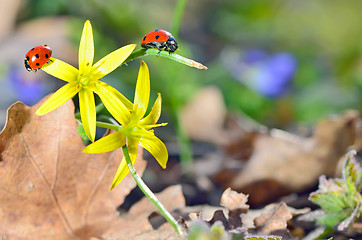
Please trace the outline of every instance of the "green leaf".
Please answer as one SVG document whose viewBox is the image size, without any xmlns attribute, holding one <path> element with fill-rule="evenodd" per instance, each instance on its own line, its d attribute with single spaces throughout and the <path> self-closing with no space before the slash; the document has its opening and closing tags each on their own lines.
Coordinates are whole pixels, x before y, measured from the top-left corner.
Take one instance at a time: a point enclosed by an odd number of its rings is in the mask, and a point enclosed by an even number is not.
<svg viewBox="0 0 362 240">
<path fill-rule="evenodd" d="M 356 219 L 359 214 L 362 198 L 360 193 L 362 170 L 360 166 L 354 157 L 356 153 L 355 151 L 351 151 L 346 154 L 346 158 L 342 178 L 333 178 L 327 180 L 325 176 L 321 176 L 319 180 L 319 188 L 317 191 L 310 194 L 309 199 L 321 207 L 325 214 L 320 216 L 317 221 L 320 225 L 332 228 L 338 224 L 340 229 L 346 230 Z"/>
<path fill-rule="evenodd" d="M 160 51 L 157 49 L 142 49 L 133 52 L 125 61 L 126 63 L 142 56 L 146 56 L 151 55 L 164 57 L 186 65 L 192 67 L 203 70 L 207 70 L 208 68 L 202 64 L 193 60 L 186 58 L 175 53 L 170 53 L 166 51 Z"/>
<path fill-rule="evenodd" d="M 225 240 L 229 239 L 228 234 L 225 230 L 223 226 L 220 222 L 215 222 L 211 228 L 204 222 L 202 221 L 193 221 L 193 223 L 191 227 L 187 237 L 186 240 Z"/>
<path fill-rule="evenodd" d="M 357 151 L 353 150 L 346 155 L 346 159 L 344 167 L 343 176 L 346 182 L 350 177 L 352 183 L 356 186 L 357 191 L 360 192 L 362 185 L 362 170 L 361 166 L 357 161 L 355 157 Z"/>
<path fill-rule="evenodd" d="M 358 217 L 361 207 L 361 202 L 360 202 L 353 212 L 349 217 L 344 220 L 339 224 L 337 229 L 340 231 L 346 231 L 350 225 L 354 222 L 355 218 Z"/>
<path fill-rule="evenodd" d="M 90 140 L 86 134 L 82 123 L 79 121 L 77 121 L 78 123 L 77 129 L 78 133 L 82 139 L 83 142 L 86 146 L 90 141 Z"/>
<path fill-rule="evenodd" d="M 227 237 L 227 232 L 226 232 L 224 227 L 221 222 L 215 222 L 212 226 L 210 230 L 210 232 L 212 236 L 217 238 L 218 239 L 226 239 Z"/>
</svg>

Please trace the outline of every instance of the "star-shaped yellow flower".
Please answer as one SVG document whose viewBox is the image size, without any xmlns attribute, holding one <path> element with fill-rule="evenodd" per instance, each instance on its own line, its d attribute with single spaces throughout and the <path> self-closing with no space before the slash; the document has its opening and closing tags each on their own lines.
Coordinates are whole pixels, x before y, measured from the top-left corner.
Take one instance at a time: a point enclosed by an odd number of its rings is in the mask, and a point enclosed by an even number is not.
<svg viewBox="0 0 362 240">
<path fill-rule="evenodd" d="M 117 119 L 121 119 L 125 122 L 130 116 L 130 110 L 133 104 L 114 88 L 107 84 L 98 80 L 113 71 L 124 62 L 134 49 L 137 44 L 131 44 L 118 49 L 109 54 L 94 64 L 93 65 L 94 51 L 94 46 L 92 28 L 90 22 L 87 20 L 84 25 L 79 48 L 79 69 L 76 68 L 58 59 L 51 58 L 50 63 L 43 66 L 42 70 L 53 76 L 65 81 L 68 83 L 55 92 L 36 112 L 37 115 L 43 115 L 57 108 L 79 93 L 79 103 L 81 118 L 85 131 L 90 140 L 94 141 L 96 130 L 96 111 L 95 107 L 94 92 L 98 95 L 109 112 Z"/>
<path fill-rule="evenodd" d="M 122 125 L 117 132 L 111 134 L 87 146 L 83 151 L 87 153 L 99 153 L 111 151 L 121 147 L 126 144 L 129 151 L 132 164 L 135 162 L 138 151 L 138 145 L 140 145 L 151 153 L 162 167 L 165 168 L 168 158 L 168 152 L 163 142 L 154 135 L 152 128 L 167 125 L 166 123 L 156 124 L 161 114 L 161 96 L 159 94 L 150 113 L 144 118 L 149 102 L 150 90 L 150 84 L 149 71 L 145 62 L 141 61 L 141 63 L 136 86 L 133 108 L 130 115 L 126 114 L 122 115 L 127 117 L 127 119 L 120 119 L 116 116 L 114 116 Z M 122 160 L 112 184 L 111 189 L 117 186 L 128 173 L 129 171 L 125 159 Z M 119 111 L 123 111 L 124 107 Z"/>
</svg>

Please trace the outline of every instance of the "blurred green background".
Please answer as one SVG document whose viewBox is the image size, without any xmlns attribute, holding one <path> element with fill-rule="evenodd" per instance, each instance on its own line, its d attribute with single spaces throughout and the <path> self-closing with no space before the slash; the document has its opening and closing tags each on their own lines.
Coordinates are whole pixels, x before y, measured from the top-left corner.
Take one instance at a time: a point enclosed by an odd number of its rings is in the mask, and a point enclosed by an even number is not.
<svg viewBox="0 0 362 240">
<path fill-rule="evenodd" d="M 330 114 L 337 113 L 350 108 L 362 110 L 362 61 L 361 57 L 362 43 L 362 21 L 360 15 L 362 1 L 346 1 L 284 0 L 268 1 L 264 0 L 242 1 L 199 0 L 187 2 L 182 19 L 179 33 L 174 33 L 179 44 L 179 49 L 176 53 L 200 62 L 207 66 L 208 70 L 197 70 L 161 57 L 150 56 L 141 58 L 149 65 L 151 78 L 152 97 L 151 102 L 155 100 L 158 91 L 163 95 L 164 116 L 173 115 L 172 110 L 178 110 L 194 96 L 198 90 L 207 85 L 215 85 L 221 90 L 228 109 L 233 112 L 246 114 L 265 125 L 285 128 L 296 123 L 310 124 Z M 0 0 L 2 25 L 0 36 L 0 89 L 1 123 L 4 124 L 6 111 L 10 104 L 19 99 L 31 105 L 60 86 L 61 82 L 41 73 L 28 73 L 23 66 L 24 54 L 33 46 L 47 44 L 53 48 L 53 56 L 77 66 L 77 50 L 84 21 L 89 19 L 93 27 L 95 39 L 95 61 L 119 47 L 136 42 L 139 50 L 142 37 L 151 30 L 158 29 L 170 30 L 177 1 L 149 1 L 135 0 L 131 1 L 111 0 L 18 0 L 8 1 Z M 140 59 L 136 59 L 107 76 L 105 81 L 117 88 L 126 96 L 132 100 Z M 279 53 L 287 53 L 290 58 L 275 63 Z M 30 92 L 35 94 L 24 100 L 24 96 Z M 260 54 L 256 58 L 250 50 Z M 276 88 L 272 95 L 269 90 Z M 292 58 L 292 66 L 287 68 Z M 281 81 L 282 85 L 274 85 Z"/>
</svg>

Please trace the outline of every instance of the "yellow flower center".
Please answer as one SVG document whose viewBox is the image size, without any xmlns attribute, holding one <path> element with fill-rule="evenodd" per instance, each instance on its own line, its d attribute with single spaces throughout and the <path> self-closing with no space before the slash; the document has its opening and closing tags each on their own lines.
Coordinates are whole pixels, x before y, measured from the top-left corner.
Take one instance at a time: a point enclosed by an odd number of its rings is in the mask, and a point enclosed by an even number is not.
<svg viewBox="0 0 362 240">
<path fill-rule="evenodd" d="M 87 77 L 83 77 L 81 75 L 78 81 L 80 85 L 81 84 L 83 86 L 87 86 L 89 82 L 89 78 Z"/>
<path fill-rule="evenodd" d="M 95 82 L 96 82 L 97 79 L 94 78 L 92 74 L 88 74 L 80 73 L 78 77 L 78 87 L 81 88 L 88 88 L 93 87 Z"/>
<path fill-rule="evenodd" d="M 139 128 L 140 127 L 136 125 L 138 124 L 129 124 L 124 128 L 124 132 L 126 136 L 134 135 L 132 134 L 136 132 L 137 132 Z"/>
</svg>

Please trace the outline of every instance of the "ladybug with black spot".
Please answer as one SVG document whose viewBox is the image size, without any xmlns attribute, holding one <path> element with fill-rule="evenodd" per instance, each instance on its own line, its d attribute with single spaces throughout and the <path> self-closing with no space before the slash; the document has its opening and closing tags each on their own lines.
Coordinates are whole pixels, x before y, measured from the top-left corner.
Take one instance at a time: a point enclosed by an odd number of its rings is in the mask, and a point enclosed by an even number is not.
<svg viewBox="0 0 362 240">
<path fill-rule="evenodd" d="M 172 35 L 172 34 L 164 30 L 155 30 L 150 32 L 144 36 L 141 42 L 141 47 L 148 49 L 149 48 L 156 48 L 160 50 L 164 50 L 170 53 L 172 53 L 176 51 L 178 47 L 177 41 L 176 40 Z"/>
<path fill-rule="evenodd" d="M 24 63 L 26 70 L 35 72 L 39 69 L 44 65 L 50 61 L 50 58 L 52 54 L 52 50 L 46 45 L 41 45 L 33 48 L 25 55 L 25 58 Z"/>
</svg>

